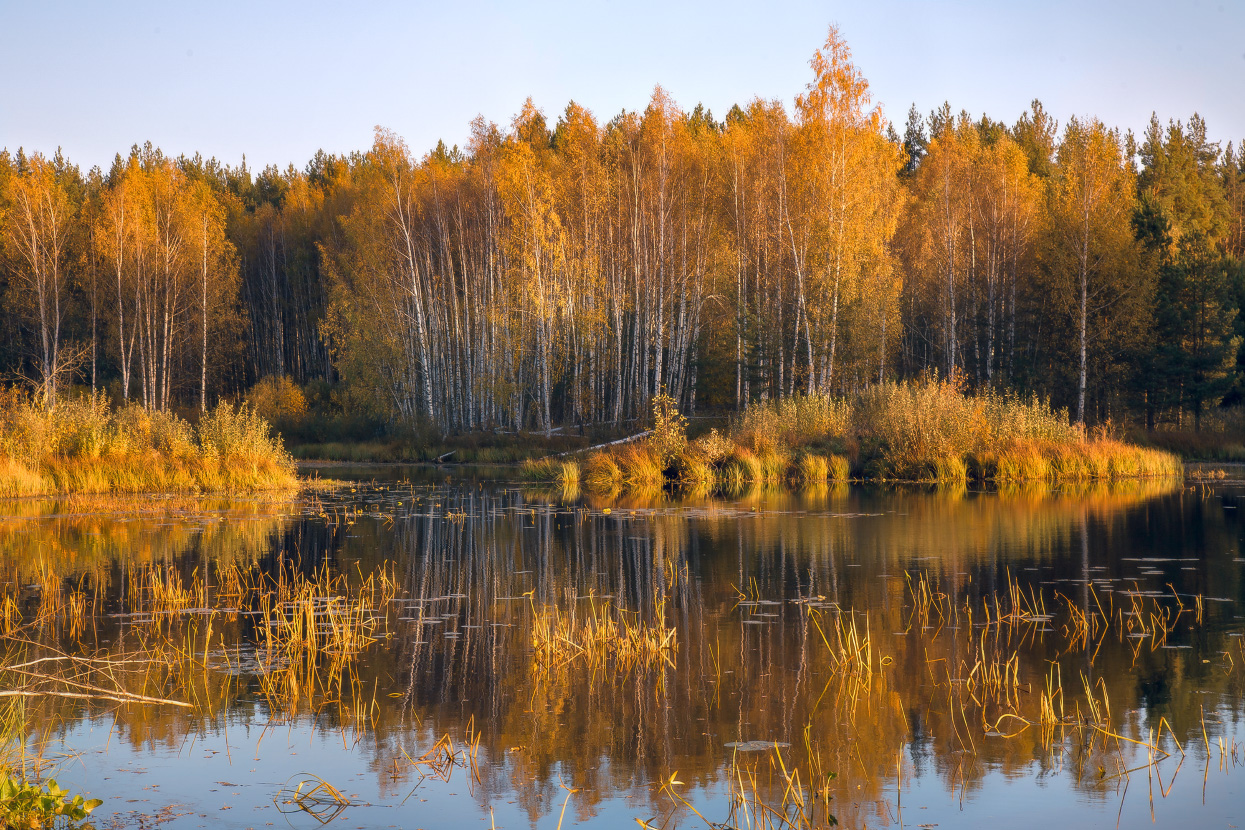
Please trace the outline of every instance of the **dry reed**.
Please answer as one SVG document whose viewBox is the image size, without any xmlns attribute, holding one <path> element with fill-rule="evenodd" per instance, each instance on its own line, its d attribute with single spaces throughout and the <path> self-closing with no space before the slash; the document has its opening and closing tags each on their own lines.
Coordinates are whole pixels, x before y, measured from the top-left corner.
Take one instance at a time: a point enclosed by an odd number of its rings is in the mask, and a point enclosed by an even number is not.
<svg viewBox="0 0 1245 830">
<path fill-rule="evenodd" d="M 148 410 L 133 404 L 113 410 L 102 397 L 65 398 L 48 410 L 19 395 L 0 396 L 0 496 L 25 496 L 57 493 L 236 492 L 295 486 L 297 482 L 293 462 L 264 420 L 250 410 L 222 404 L 202 417 L 196 428 L 172 413 Z"/>
<path fill-rule="evenodd" d="M 676 630 L 664 624 L 664 610 L 659 602 L 652 622 L 643 620 L 638 613 L 626 611 L 607 601 L 599 603 L 590 597 L 587 613 L 562 612 L 555 606 L 536 607 L 532 601 L 532 646 L 539 665 L 549 665 L 582 659 L 593 665 L 612 664 L 624 669 L 636 666 L 647 666 L 662 662 L 673 666 L 669 654 L 677 649 Z"/>
<path fill-rule="evenodd" d="M 588 486 L 600 489 L 628 486 L 660 486 L 666 478 L 698 486 L 711 484 L 736 489 L 745 484 L 788 482 L 801 485 L 848 479 L 854 467 L 869 479 L 964 484 L 971 479 L 1001 484 L 1030 481 L 1057 482 L 1179 476 L 1183 469 L 1178 457 L 1102 435 L 1091 436 L 1041 399 L 994 393 L 965 394 L 951 384 L 928 380 L 874 385 L 846 399 L 822 395 L 800 396 L 753 404 L 736 419 L 729 439 L 714 432 L 686 444 L 669 437 L 660 447 L 654 441 L 595 454 L 589 461 Z"/>
</svg>

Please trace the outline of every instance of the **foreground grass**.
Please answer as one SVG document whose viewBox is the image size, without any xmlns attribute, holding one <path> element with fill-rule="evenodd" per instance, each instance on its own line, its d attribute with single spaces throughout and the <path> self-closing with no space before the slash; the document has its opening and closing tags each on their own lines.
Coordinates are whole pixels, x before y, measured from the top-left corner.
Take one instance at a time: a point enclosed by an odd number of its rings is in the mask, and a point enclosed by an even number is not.
<svg viewBox="0 0 1245 830">
<path fill-rule="evenodd" d="M 525 468 L 530 478 L 562 482 L 576 480 L 595 490 L 658 487 L 671 483 L 697 487 L 791 484 L 805 486 L 848 480 L 938 482 L 1067 482 L 1183 475 L 1180 457 L 1162 450 L 1138 446 L 1110 436 L 1091 436 L 1042 401 L 995 394 L 967 395 L 942 382 L 913 382 L 874 386 L 853 397 L 805 396 L 752 405 L 733 423 L 729 436 L 714 432 L 690 442 L 683 437 L 682 424 L 669 420 L 647 440 L 591 454 L 582 463 L 567 461 L 534 463 Z"/>
<path fill-rule="evenodd" d="M 171 413 L 149 411 L 133 404 L 114 410 L 99 397 L 64 401 L 47 410 L 13 393 L 0 395 L 0 497 L 77 493 L 198 492 L 234 493 L 296 486 L 298 482 L 292 458 L 283 449 L 279 438 L 272 436 L 268 423 L 251 410 L 223 404 L 201 418 L 197 427 Z"/>
</svg>

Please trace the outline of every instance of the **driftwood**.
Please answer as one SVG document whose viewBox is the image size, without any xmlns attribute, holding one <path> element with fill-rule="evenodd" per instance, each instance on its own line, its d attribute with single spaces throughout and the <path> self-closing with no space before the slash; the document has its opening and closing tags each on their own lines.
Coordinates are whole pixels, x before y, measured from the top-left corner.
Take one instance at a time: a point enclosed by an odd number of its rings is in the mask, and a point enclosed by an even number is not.
<svg viewBox="0 0 1245 830">
<path fill-rule="evenodd" d="M 579 450 L 574 450 L 556 454 L 551 456 L 545 456 L 548 458 L 554 458 L 586 452 L 590 452 L 607 447 L 628 443 L 647 436 L 651 434 L 651 429 L 646 431 L 630 436 L 592 446 Z"/>
</svg>

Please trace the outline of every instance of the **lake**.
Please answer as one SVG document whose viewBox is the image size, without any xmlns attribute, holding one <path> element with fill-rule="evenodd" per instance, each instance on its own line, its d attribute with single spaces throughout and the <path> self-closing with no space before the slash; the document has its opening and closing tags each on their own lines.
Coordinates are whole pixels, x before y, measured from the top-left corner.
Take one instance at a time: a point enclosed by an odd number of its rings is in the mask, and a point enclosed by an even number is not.
<svg viewBox="0 0 1245 830">
<path fill-rule="evenodd" d="M 97 827 L 710 827 L 826 826 L 831 813 L 843 827 L 1043 827 L 1228 826 L 1244 817 L 1245 567 L 1241 545 L 1242 481 L 1198 485 L 1152 481 L 996 492 L 842 486 L 796 492 L 593 494 L 542 490 L 503 480 L 510 471 L 332 467 L 321 474 L 358 480 L 317 485 L 296 497 L 19 500 L 0 503 L 0 552 L 8 648 L 3 689 L 38 684 L 39 695 L 11 698 L 6 721 L 25 725 L 27 761 L 74 791 L 105 799 L 91 819 Z M 361 645 L 273 653 L 271 639 L 294 625 L 296 601 L 261 599 L 256 585 L 315 585 L 313 627 L 351 626 Z M 608 623 L 609 642 L 579 640 Z M 354 597 L 354 605 L 334 605 L 333 591 Z"/>
</svg>

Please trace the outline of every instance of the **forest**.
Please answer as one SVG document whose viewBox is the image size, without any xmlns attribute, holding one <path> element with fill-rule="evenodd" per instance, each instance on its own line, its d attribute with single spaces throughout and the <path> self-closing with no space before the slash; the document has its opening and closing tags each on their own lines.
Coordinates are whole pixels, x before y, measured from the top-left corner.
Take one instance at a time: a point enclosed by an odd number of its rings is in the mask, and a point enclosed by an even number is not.
<svg viewBox="0 0 1245 830">
<path fill-rule="evenodd" d="M 201 155 L 170 157 L 148 142 L 117 155 L 110 168 L 83 170 L 61 154 L 18 148 L 0 152 L 0 384 L 25 387 L 46 404 L 82 391 L 192 416 L 265 383 L 290 385 L 349 438 L 413 430 L 439 435 L 613 426 L 644 418 L 655 395 L 668 392 L 686 413 L 739 411 L 750 403 L 809 393 L 852 393 L 876 382 L 936 376 L 966 390 L 1042 397 L 1080 424 L 1199 429 L 1245 397 L 1245 147 L 1212 142 L 1199 115 L 1164 123 L 1155 115 L 1140 136 L 1080 115 L 1059 121 L 1038 101 L 1011 123 L 943 107 L 891 122 L 874 101 L 845 41 L 832 29 L 794 106 L 759 99 L 732 107 L 720 120 L 700 105 L 685 111 L 659 86 L 644 108 L 602 120 L 574 102 L 550 119 L 529 100 L 506 127 L 477 117 L 465 147 L 439 145 L 423 154 L 379 126 L 370 150 L 339 157 L 320 152 L 302 168 L 229 166 Z"/>
</svg>

